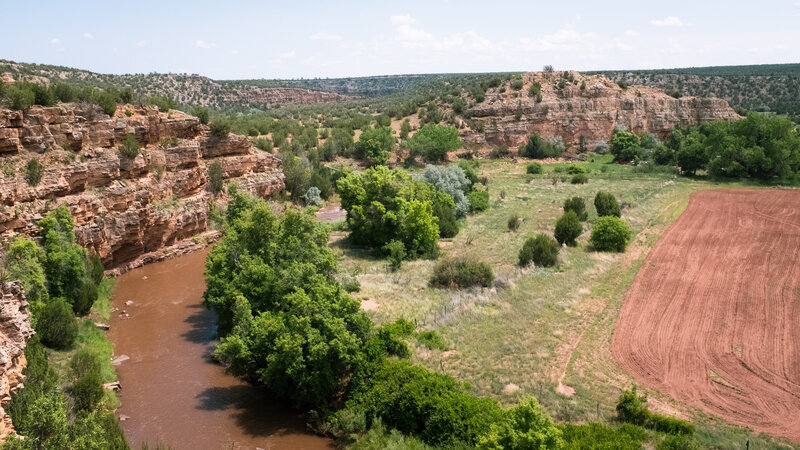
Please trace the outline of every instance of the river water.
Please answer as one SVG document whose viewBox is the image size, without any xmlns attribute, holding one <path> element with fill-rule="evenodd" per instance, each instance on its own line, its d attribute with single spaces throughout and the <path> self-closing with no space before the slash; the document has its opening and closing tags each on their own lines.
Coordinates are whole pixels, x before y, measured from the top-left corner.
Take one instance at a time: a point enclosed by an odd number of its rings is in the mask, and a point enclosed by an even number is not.
<svg viewBox="0 0 800 450">
<path fill-rule="evenodd" d="M 169 445 L 178 450 L 185 449 L 323 449 L 333 448 L 333 441 L 308 433 L 303 415 L 274 399 L 261 388 L 243 382 L 225 373 L 222 367 L 212 361 L 210 357 L 214 345 L 215 315 L 202 306 L 202 295 L 205 289 L 203 272 L 206 250 L 136 269 L 118 277 L 112 305 L 119 310 L 112 313 L 109 335 L 115 346 L 114 356 L 126 355 L 131 359 L 121 362 L 116 368 L 122 388 L 120 395 L 122 405 L 117 412 L 121 417 L 128 416 L 121 424 L 132 450 L 141 448 L 142 443 Z"/>
</svg>

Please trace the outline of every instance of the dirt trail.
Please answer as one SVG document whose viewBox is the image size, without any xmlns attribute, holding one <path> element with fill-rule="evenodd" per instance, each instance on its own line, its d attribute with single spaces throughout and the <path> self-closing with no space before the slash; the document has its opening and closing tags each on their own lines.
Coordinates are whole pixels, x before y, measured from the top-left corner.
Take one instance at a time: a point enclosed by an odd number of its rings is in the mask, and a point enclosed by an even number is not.
<svg viewBox="0 0 800 450">
<path fill-rule="evenodd" d="M 755 430 L 800 441 L 800 259 L 800 190 L 729 190 L 694 192 L 686 210 L 653 248 L 627 294 L 612 341 L 612 351 L 616 359 L 640 382 L 714 415 Z"/>
</svg>

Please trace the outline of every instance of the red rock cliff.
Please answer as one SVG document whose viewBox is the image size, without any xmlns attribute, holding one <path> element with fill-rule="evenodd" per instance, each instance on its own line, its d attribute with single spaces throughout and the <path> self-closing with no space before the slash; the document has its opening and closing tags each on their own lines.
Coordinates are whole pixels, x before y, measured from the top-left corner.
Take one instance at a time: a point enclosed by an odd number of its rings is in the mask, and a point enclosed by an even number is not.
<svg viewBox="0 0 800 450">
<path fill-rule="evenodd" d="M 10 418 L 6 413 L 4 408 L 8 406 L 12 394 L 23 386 L 24 377 L 21 372 L 26 366 L 24 351 L 28 339 L 34 334 L 30 322 L 30 315 L 21 284 L 17 281 L 0 284 L 0 442 L 3 442 L 6 436 L 13 431 L 13 426 Z"/>
<path fill-rule="evenodd" d="M 544 138 L 562 137 L 565 143 L 577 147 L 582 135 L 589 150 L 602 141 L 608 141 L 616 127 L 621 126 L 638 134 L 646 130 L 664 139 L 674 127 L 704 123 L 715 120 L 735 120 L 740 116 L 722 99 L 690 97 L 674 98 L 655 88 L 643 86 L 629 86 L 624 89 L 602 75 L 585 76 L 573 71 L 569 72 L 528 73 L 523 76 L 523 88 L 519 90 L 507 89 L 503 92 L 496 88 L 488 91 L 484 102 L 475 105 L 465 114 L 483 125 L 483 131 L 467 130 L 461 134 L 466 143 L 483 147 L 501 144 L 517 146 L 523 143 L 534 131 Z M 541 102 L 528 91 L 535 82 L 541 85 Z"/>
<path fill-rule="evenodd" d="M 237 183 L 240 189 L 264 197 L 284 186 L 279 160 L 272 155 L 255 149 L 246 138 L 235 135 L 216 137 L 194 117 L 174 110 L 164 114 L 153 107 L 121 105 L 112 118 L 90 105 L 61 105 L 53 107 L 33 107 L 26 112 L 0 109 L 0 232 L 5 242 L 17 235 L 31 236 L 38 232 L 35 222 L 58 204 L 68 205 L 75 219 L 77 238 L 80 244 L 99 253 L 107 268 L 119 266 L 207 230 L 210 199 L 208 167 L 216 162 L 222 167 L 223 179 Z M 120 155 L 117 147 L 130 132 L 141 145 L 141 153 L 132 160 Z M 40 182 L 32 187 L 26 180 L 26 165 L 34 156 L 44 165 L 44 173 Z"/>
</svg>

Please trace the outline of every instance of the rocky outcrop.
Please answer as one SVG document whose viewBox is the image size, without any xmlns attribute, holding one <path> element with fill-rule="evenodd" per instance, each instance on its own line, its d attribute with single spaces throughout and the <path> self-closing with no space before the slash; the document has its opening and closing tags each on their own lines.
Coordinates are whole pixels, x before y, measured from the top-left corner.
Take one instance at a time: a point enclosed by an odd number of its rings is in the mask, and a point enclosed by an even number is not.
<svg viewBox="0 0 800 450">
<path fill-rule="evenodd" d="M 0 425 L 0 443 L 14 429 L 10 418 L 5 411 L 13 394 L 23 387 L 24 376 L 22 372 L 26 365 L 24 351 L 27 341 L 34 333 L 30 323 L 30 315 L 21 284 L 15 281 L 3 283 L 0 287 Z"/>
<path fill-rule="evenodd" d="M 591 150 L 599 143 L 608 141 L 617 127 L 623 127 L 638 134 L 647 130 L 663 139 L 676 127 L 703 123 L 715 120 L 734 120 L 740 117 L 723 99 L 688 97 L 674 98 L 655 88 L 644 86 L 629 86 L 624 88 L 601 75 L 585 76 L 572 72 L 530 73 L 523 75 L 523 89 L 493 89 L 487 92 L 485 100 L 466 111 L 470 128 L 462 133 L 465 143 L 480 147 L 504 144 L 515 147 L 523 143 L 534 131 L 544 138 L 561 137 L 565 143 L 577 149 L 582 139 L 586 149 Z M 536 82 L 541 86 L 540 99 L 529 90 Z"/>
<path fill-rule="evenodd" d="M 101 256 L 107 268 L 120 266 L 207 230 L 209 219 L 209 202 L 216 197 L 209 190 L 209 165 L 220 164 L 224 180 L 238 184 L 240 189 L 262 197 L 284 188 L 279 158 L 254 148 L 248 139 L 237 135 L 216 137 L 196 118 L 175 110 L 163 114 L 153 107 L 122 105 L 111 118 L 92 105 L 61 105 L 53 107 L 33 107 L 25 112 L 0 109 L 0 234 L 5 242 L 18 235 L 31 236 L 37 232 L 36 221 L 59 204 L 67 205 L 75 218 L 78 242 Z M 118 147 L 127 134 L 133 134 L 141 146 L 140 154 L 131 160 L 119 153 Z M 26 180 L 26 164 L 34 157 L 43 164 L 44 170 L 40 183 L 31 186 Z"/>
</svg>

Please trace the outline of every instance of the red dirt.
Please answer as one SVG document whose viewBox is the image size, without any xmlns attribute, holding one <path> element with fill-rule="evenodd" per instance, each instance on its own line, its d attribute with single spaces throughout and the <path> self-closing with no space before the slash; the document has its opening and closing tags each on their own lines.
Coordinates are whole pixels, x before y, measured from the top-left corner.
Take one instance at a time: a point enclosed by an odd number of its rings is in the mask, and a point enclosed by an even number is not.
<svg viewBox="0 0 800 450">
<path fill-rule="evenodd" d="M 628 293 L 612 338 L 612 351 L 616 359 L 641 383 L 730 422 L 800 442 L 800 279 L 800 190 L 705 190 L 692 194 L 688 207 L 651 251 Z"/>
</svg>

